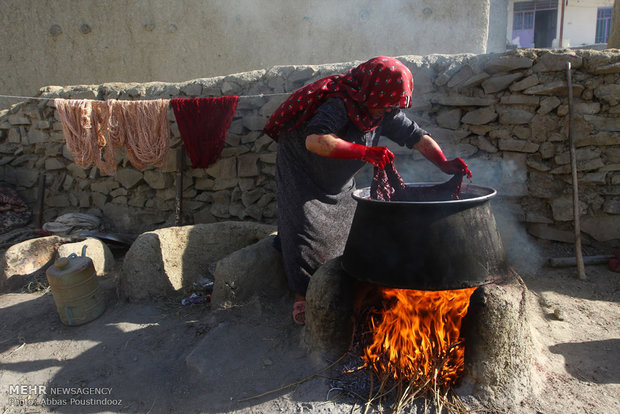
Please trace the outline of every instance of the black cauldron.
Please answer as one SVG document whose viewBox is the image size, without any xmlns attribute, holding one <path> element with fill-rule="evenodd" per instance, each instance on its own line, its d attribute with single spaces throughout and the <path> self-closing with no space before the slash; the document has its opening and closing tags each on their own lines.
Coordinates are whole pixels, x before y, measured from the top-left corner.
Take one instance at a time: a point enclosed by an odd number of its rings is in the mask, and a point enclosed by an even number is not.
<svg viewBox="0 0 620 414">
<path fill-rule="evenodd" d="M 356 279 L 389 287 L 425 290 L 450 290 L 477 286 L 500 278 L 507 273 L 504 249 L 489 202 L 497 193 L 494 189 L 470 184 L 462 184 L 460 199 L 440 201 L 380 201 L 370 199 L 370 188 L 355 190 L 353 197 L 358 203 L 342 258 L 342 265 L 345 271 Z M 429 187 L 439 183 L 415 183 L 406 185 L 416 187 Z"/>
</svg>

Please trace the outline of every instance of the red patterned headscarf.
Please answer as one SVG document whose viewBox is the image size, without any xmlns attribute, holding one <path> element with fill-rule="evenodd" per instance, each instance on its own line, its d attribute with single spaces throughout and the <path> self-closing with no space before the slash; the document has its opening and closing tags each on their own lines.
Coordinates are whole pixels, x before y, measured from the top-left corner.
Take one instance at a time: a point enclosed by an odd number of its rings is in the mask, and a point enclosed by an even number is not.
<svg viewBox="0 0 620 414">
<path fill-rule="evenodd" d="M 264 128 L 265 133 L 277 141 L 281 133 L 293 130 L 312 117 L 320 105 L 329 98 L 335 97 L 342 98 L 346 106 L 348 116 L 358 129 L 365 132 L 375 129 L 382 119 L 373 119 L 369 113 L 369 109 L 396 106 L 407 108 L 411 106 L 413 87 L 413 78 L 409 69 L 397 59 L 381 56 L 372 59 L 352 69 L 344 75 L 334 75 L 323 78 L 301 88 L 290 95 L 271 116 Z"/>
</svg>

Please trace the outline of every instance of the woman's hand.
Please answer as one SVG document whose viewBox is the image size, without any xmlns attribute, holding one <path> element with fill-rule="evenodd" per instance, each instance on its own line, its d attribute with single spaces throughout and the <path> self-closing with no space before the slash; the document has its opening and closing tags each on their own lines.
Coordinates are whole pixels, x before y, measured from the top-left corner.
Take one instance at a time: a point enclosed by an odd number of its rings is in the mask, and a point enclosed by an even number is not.
<svg viewBox="0 0 620 414">
<path fill-rule="evenodd" d="M 469 178 L 471 178 L 472 174 L 467 165 L 460 157 L 453 160 L 447 160 L 440 147 L 429 135 L 423 135 L 419 142 L 413 145 L 413 147 L 444 172 L 448 174 L 458 174 L 465 175 Z"/>
<path fill-rule="evenodd" d="M 371 164 L 377 167 L 382 170 L 393 161 L 394 155 L 388 148 L 384 147 L 365 147 L 366 151 L 362 159 L 362 160 Z"/>
<path fill-rule="evenodd" d="M 471 178 L 472 174 L 467 165 L 461 158 L 457 158 L 449 161 L 447 160 L 442 162 L 438 166 L 443 172 L 450 174 L 457 175 L 455 174 L 465 175 L 469 178 Z"/>
<path fill-rule="evenodd" d="M 330 158 L 353 159 L 361 160 L 369 163 L 383 170 L 394 159 L 394 155 L 390 150 L 385 147 L 368 147 L 346 141 L 331 134 L 323 135 L 311 134 L 306 139 L 306 148 L 310 151 L 319 155 Z"/>
</svg>

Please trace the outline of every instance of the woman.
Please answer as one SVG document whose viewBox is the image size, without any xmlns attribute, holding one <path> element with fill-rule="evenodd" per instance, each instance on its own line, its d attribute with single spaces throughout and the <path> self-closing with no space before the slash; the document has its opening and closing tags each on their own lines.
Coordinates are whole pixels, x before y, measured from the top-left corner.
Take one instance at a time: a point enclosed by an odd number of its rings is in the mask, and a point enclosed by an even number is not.
<svg viewBox="0 0 620 414">
<path fill-rule="evenodd" d="M 276 165 L 276 175 L 278 210 L 278 234 L 289 287 L 295 295 L 293 318 L 297 324 L 305 324 L 305 296 L 310 276 L 323 263 L 342 254 L 355 210 L 355 202 L 351 195 L 355 187 L 353 176 L 367 163 L 382 168 L 392 162 L 394 155 L 388 148 L 377 145 L 380 136 L 384 135 L 399 144 L 416 149 L 447 174 L 471 174 L 460 157 L 449 162 L 430 135 L 398 109 L 411 107 L 413 87 L 413 75 L 399 60 L 387 57 L 376 57 L 341 75 L 330 76 L 305 86 L 293 93 L 271 116 L 265 127 L 265 132 L 279 143 Z"/>
</svg>

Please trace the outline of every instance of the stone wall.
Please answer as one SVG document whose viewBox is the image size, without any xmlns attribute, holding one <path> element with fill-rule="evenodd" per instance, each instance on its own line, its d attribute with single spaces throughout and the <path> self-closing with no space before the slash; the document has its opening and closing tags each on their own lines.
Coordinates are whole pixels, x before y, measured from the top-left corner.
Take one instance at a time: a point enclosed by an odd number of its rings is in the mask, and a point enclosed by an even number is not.
<svg viewBox="0 0 620 414">
<path fill-rule="evenodd" d="M 466 160 L 474 174 L 473 184 L 492 186 L 500 193 L 493 206 L 538 238 L 572 241 L 571 179 L 569 158 L 566 62 L 572 63 L 575 103 L 575 130 L 579 176 L 582 225 L 586 240 L 607 241 L 620 238 L 620 54 L 618 50 L 599 51 L 519 50 L 504 54 L 404 56 L 400 58 L 413 72 L 415 81 L 414 104 L 408 114 L 435 137 L 449 158 L 460 156 Z M 276 206 L 274 172 L 277 145 L 261 131 L 270 114 L 293 90 L 320 77 L 343 72 L 361 62 L 332 65 L 287 66 L 178 83 L 112 84 L 42 88 L 40 98 L 138 99 L 240 95 L 240 101 L 220 160 L 207 170 L 186 168 L 183 174 L 183 200 L 184 224 L 231 220 L 246 220 L 275 223 Z M 182 144 L 172 110 L 168 111 L 172 132 L 168 164 L 161 168 L 134 169 L 124 154 L 120 155 L 116 176 L 102 176 L 95 167 L 84 171 L 74 163 L 67 148 L 52 100 L 32 99 L 0 112 L 0 175 L 13 184 L 30 203 L 36 205 L 38 176 L 43 171 L 47 177 L 44 222 L 70 211 L 103 213 L 111 230 L 139 232 L 174 224 L 175 208 L 176 153 Z M 416 152 L 388 144 L 397 153 L 396 166 L 407 181 L 442 181 L 448 178 Z M 368 186 L 370 167 L 361 172 L 357 187 Z"/>
</svg>

